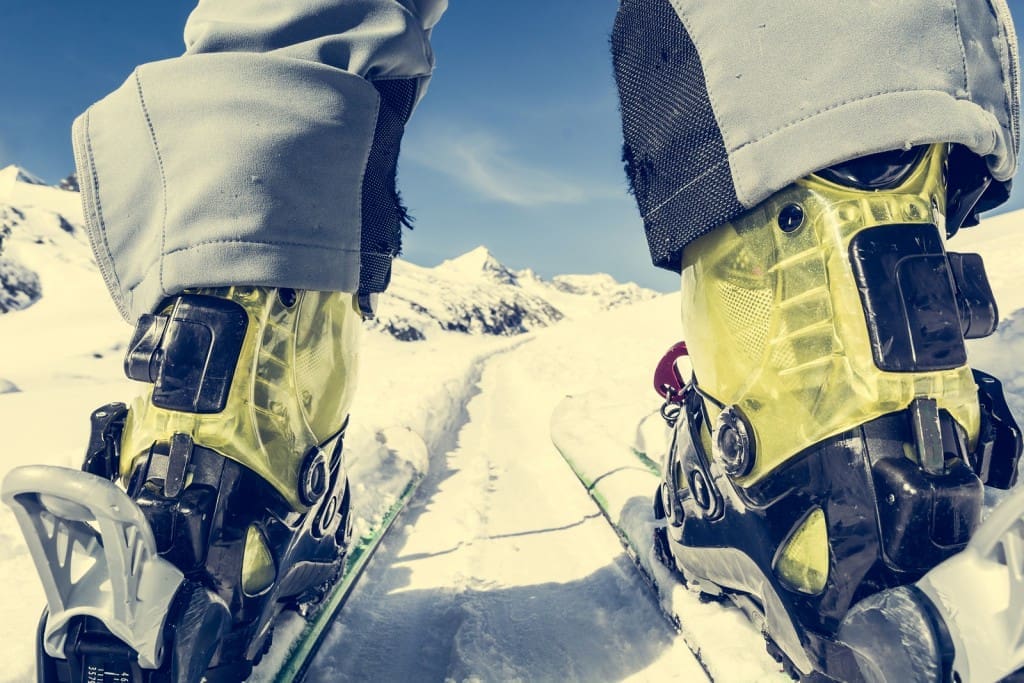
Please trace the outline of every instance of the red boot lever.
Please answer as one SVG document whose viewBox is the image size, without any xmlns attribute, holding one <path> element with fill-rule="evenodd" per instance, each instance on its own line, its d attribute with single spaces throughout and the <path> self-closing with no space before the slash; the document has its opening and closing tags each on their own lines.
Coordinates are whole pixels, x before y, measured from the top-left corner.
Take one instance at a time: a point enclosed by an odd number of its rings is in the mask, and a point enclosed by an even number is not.
<svg viewBox="0 0 1024 683">
<path fill-rule="evenodd" d="M 654 386 L 659 396 L 672 403 L 681 403 L 683 389 L 686 383 L 676 365 L 676 360 L 689 354 L 685 342 L 681 341 L 672 346 L 664 355 L 657 365 L 654 375 Z"/>
</svg>

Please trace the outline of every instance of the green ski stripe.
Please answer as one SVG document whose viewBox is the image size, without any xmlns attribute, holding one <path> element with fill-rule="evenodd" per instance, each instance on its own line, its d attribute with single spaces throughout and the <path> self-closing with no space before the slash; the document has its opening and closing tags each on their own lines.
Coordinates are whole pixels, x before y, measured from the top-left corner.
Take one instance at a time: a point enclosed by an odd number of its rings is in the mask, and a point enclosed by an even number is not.
<svg viewBox="0 0 1024 683">
<path fill-rule="evenodd" d="M 406 487 L 385 515 L 381 523 L 367 534 L 362 536 L 349 555 L 342 578 L 332 590 L 327 599 L 293 644 L 284 662 L 274 678 L 275 683 L 291 683 L 302 680 L 336 616 L 349 597 L 356 583 L 384 537 L 410 501 L 424 478 L 424 474 L 418 474 Z"/>
<path fill-rule="evenodd" d="M 655 461 L 648 457 L 646 453 L 635 448 L 631 448 L 632 452 L 647 468 L 654 475 L 660 478 L 661 472 L 661 468 Z"/>
</svg>

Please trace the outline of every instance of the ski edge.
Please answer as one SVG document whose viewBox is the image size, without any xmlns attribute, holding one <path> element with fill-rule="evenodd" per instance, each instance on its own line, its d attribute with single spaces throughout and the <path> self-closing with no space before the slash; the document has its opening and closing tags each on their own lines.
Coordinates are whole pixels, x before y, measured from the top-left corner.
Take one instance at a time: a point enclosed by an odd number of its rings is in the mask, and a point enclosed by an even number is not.
<svg viewBox="0 0 1024 683">
<path fill-rule="evenodd" d="M 341 580 L 333 589 L 312 620 L 308 622 L 290 648 L 281 666 L 270 679 L 276 683 L 288 683 L 302 681 L 325 638 L 333 621 L 348 599 L 365 569 L 387 534 L 406 508 L 425 477 L 425 473 L 417 473 L 410 481 L 387 512 L 377 528 L 360 538 L 346 562 L 346 567 Z"/>
<path fill-rule="evenodd" d="M 608 501 L 596 490 L 596 481 L 586 476 L 565 449 L 560 445 L 553 429 L 550 440 L 561 457 L 580 482 L 618 539 L 635 570 L 652 595 L 660 613 L 678 635 L 682 636 L 684 642 L 707 677 L 707 681 L 713 681 L 714 677 L 699 647 L 695 647 L 685 636 L 678 615 L 665 608 L 662 589 L 641 558 L 642 549 L 638 548 L 633 539 L 610 517 Z M 654 477 L 653 460 L 632 447 L 629 451 Z"/>
</svg>

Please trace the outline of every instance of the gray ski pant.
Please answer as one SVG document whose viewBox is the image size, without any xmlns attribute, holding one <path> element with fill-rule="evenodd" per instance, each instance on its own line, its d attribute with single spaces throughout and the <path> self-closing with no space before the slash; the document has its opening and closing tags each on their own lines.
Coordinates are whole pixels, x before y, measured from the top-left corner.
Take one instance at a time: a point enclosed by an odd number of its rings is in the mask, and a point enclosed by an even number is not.
<svg viewBox="0 0 1024 683">
<path fill-rule="evenodd" d="M 425 91 L 433 65 L 429 33 L 446 8 L 447 0 L 203 0 L 188 19 L 183 57 L 139 66 L 121 87 L 83 113 L 74 124 L 73 139 L 89 234 L 103 275 L 122 314 L 130 321 L 153 309 L 163 298 L 189 287 L 243 284 L 354 292 L 359 284 L 362 185 L 380 106 L 379 80 L 415 79 L 417 100 Z M 703 91 L 722 139 L 725 161 L 716 159 L 715 169 L 727 168 L 739 205 L 749 206 L 805 174 L 843 158 L 930 141 L 958 141 L 985 158 L 994 177 L 1007 180 L 1016 169 L 1019 88 L 1014 36 L 1005 0 L 902 0 L 890 3 L 738 0 L 649 0 L 681 22 L 700 59 Z M 671 193 L 672 198 L 700 186 L 699 177 Z M 714 200 L 716 187 L 698 189 Z"/>
<path fill-rule="evenodd" d="M 446 8 L 448 0 L 203 0 L 192 13 L 185 28 L 186 53 L 181 57 L 139 66 L 121 87 L 92 106 L 73 123 L 73 141 L 89 236 L 100 268 L 122 316 L 131 321 L 153 309 L 161 300 L 188 287 L 245 284 L 356 292 L 360 266 L 361 192 L 381 99 L 372 81 L 416 79 L 417 101 L 426 89 L 434 61 L 429 41 L 430 31 Z"/>
</svg>

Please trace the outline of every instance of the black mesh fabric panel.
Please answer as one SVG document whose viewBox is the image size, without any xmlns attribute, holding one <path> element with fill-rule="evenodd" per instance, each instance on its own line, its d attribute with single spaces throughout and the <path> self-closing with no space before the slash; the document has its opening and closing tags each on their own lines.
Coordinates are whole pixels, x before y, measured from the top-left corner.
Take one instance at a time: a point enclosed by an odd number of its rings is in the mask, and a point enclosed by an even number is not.
<svg viewBox="0 0 1024 683">
<path fill-rule="evenodd" d="M 381 96 L 373 142 L 368 156 L 362 191 L 361 265 L 360 270 L 359 293 L 383 292 L 390 282 L 392 258 L 401 252 L 401 225 L 408 225 L 408 219 L 396 188 L 397 161 L 405 125 L 414 105 L 417 87 L 415 78 L 372 82 Z"/>
<path fill-rule="evenodd" d="M 724 142 L 709 100 L 700 56 L 669 0 L 621 0 L 612 35 L 612 52 L 623 126 L 623 162 L 642 217 L 654 265 L 679 272 L 682 247 L 709 230 L 740 215 L 745 210 L 736 197 Z"/>
</svg>

